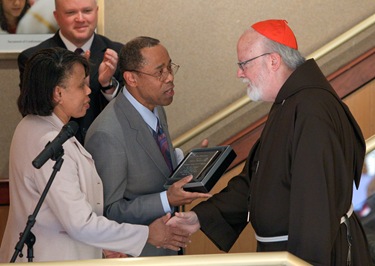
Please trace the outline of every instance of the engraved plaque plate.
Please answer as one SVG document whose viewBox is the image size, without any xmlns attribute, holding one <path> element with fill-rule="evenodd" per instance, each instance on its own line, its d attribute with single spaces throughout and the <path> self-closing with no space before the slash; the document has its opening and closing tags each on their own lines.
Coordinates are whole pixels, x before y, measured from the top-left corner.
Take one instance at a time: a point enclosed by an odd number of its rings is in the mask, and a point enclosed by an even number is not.
<svg viewBox="0 0 375 266">
<path fill-rule="evenodd" d="M 236 155 L 230 146 L 216 146 L 218 147 L 193 149 L 185 157 L 168 179 L 164 186 L 167 188 L 172 184 L 186 176 L 193 175 L 192 181 L 185 185 L 184 189 L 188 191 L 204 192 L 205 193 L 209 192 L 219 179 L 224 173 L 236 156 Z"/>
</svg>

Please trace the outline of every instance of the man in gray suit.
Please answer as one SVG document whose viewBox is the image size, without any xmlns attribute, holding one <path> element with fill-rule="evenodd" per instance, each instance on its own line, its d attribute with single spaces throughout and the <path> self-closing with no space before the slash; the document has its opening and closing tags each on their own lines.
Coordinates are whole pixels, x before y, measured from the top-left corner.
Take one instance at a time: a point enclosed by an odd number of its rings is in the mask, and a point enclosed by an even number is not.
<svg viewBox="0 0 375 266">
<path fill-rule="evenodd" d="M 209 198 L 210 194 L 186 192 L 182 187 L 191 180 L 191 176 L 186 177 L 165 190 L 163 186 L 172 171 L 177 165 L 182 156 L 174 149 L 169 135 L 166 115 L 163 107 L 172 103 L 174 94 L 174 78 L 179 66 L 173 63 L 166 49 L 158 40 L 148 37 L 138 37 L 128 42 L 121 50 L 119 56 L 119 66 L 125 82 L 124 88 L 114 100 L 110 102 L 89 128 L 85 141 L 85 146 L 94 158 L 98 173 L 103 180 L 105 213 L 108 218 L 121 223 L 125 222 L 130 223 L 147 225 L 155 219 L 173 211 L 178 206 L 189 203 L 198 198 Z M 147 244 L 140 256 L 175 255 L 176 252 L 163 249 L 159 249 Z M 167 147 L 159 148 L 155 136 L 160 126 L 164 132 Z M 168 158 L 164 158 L 163 154 L 168 154 Z"/>
</svg>

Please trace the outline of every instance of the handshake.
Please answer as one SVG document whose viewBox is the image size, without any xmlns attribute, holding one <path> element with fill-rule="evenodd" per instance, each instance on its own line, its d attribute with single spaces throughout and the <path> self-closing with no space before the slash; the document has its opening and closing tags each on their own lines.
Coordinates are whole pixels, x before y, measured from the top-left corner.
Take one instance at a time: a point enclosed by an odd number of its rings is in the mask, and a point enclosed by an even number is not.
<svg viewBox="0 0 375 266">
<path fill-rule="evenodd" d="M 201 228 L 200 226 L 198 218 L 195 212 L 190 211 L 177 213 L 172 217 L 170 213 L 167 214 L 153 221 L 149 226 L 149 232 L 147 242 L 152 245 L 158 248 L 170 249 L 178 252 L 181 248 L 185 248 L 190 242 L 190 236 Z M 188 204 L 198 198 L 209 198 L 213 195 L 207 193 L 189 192 L 184 190 L 183 186 L 192 180 L 191 174 L 174 183 L 168 188 L 167 192 L 169 204 L 172 206 L 178 206 Z M 104 250 L 104 258 L 120 258 L 127 257 L 127 255 L 119 252 Z"/>
<path fill-rule="evenodd" d="M 186 247 L 190 242 L 190 236 L 201 228 L 200 227 L 199 221 L 197 216 L 193 211 L 187 212 L 176 213 L 172 218 L 170 213 L 156 220 L 149 225 L 149 236 L 147 242 L 159 248 L 171 249 L 177 251 L 181 249 Z"/>
<path fill-rule="evenodd" d="M 177 251 L 181 248 L 185 248 L 189 242 L 190 244 L 190 235 L 199 230 L 200 226 L 197 216 L 193 211 L 177 213 L 172 218 L 170 213 L 156 220 L 149 225 L 149 232 L 148 243 L 149 243 L 159 248 L 171 249 Z M 178 206 L 190 203 L 196 199 L 201 198 L 208 198 L 213 195 L 207 193 L 189 192 L 183 189 L 184 185 L 191 181 L 193 177 L 189 175 L 174 183 L 168 188 L 167 192 L 169 204 L 172 206 Z"/>
<path fill-rule="evenodd" d="M 172 217 L 170 213 L 167 214 L 153 221 L 149 226 L 149 232 L 147 242 L 152 245 L 158 248 L 170 249 L 178 252 L 181 248 L 185 248 L 190 242 L 190 235 L 199 230 L 200 226 L 197 215 L 191 211 L 189 212 L 185 212 L 177 213 Z M 191 203 L 193 200 L 200 198 L 209 198 L 213 195 L 207 193 L 189 192 L 183 189 L 184 185 L 192 180 L 191 174 L 174 183 L 168 188 L 167 193 L 168 202 L 172 206 L 179 206 Z M 119 252 L 107 250 L 103 250 L 103 254 L 105 258 L 122 258 L 127 257 L 127 255 Z"/>
<path fill-rule="evenodd" d="M 197 216 L 193 211 L 187 212 L 176 213 L 172 218 L 170 213 L 156 220 L 149 225 L 149 236 L 147 242 L 159 248 L 171 249 L 177 251 L 181 249 L 186 247 L 190 242 L 190 236 L 201 228 L 200 227 L 199 221 Z M 105 258 L 125 258 L 129 256 L 123 253 L 107 250 L 103 250 L 103 254 Z"/>
</svg>

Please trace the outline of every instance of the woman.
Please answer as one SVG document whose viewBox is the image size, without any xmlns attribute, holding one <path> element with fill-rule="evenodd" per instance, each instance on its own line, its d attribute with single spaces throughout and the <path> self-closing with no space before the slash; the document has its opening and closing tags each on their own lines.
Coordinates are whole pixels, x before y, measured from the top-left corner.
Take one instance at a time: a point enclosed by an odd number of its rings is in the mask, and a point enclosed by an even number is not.
<svg viewBox="0 0 375 266">
<path fill-rule="evenodd" d="M 13 136 L 10 151 L 9 177 L 10 187 L 10 211 L 0 253 L 0 261 L 9 261 L 13 254 L 18 240 L 19 233 L 23 232 L 28 216 L 32 214 L 52 172 L 55 161 L 49 160 L 39 169 L 35 169 L 31 163 L 49 141 L 53 140 L 63 127 L 72 117 L 76 118 L 84 116 L 89 106 L 89 95 L 91 91 L 87 84 L 89 71 L 87 59 L 63 48 L 43 49 L 33 56 L 27 64 L 18 104 L 19 110 L 24 117 L 18 125 Z M 149 227 L 140 225 L 120 224 L 102 217 L 103 201 L 102 183 L 97 173 L 91 156 L 73 136 L 63 144 L 64 154 L 64 161 L 54 180 L 37 216 L 32 232 L 36 237 L 34 248 L 35 261 L 94 259 L 102 257 L 101 248 L 129 254 L 133 256 L 139 255 L 146 242 L 159 246 L 174 249 L 184 245 L 188 240 L 186 236 L 174 236 L 165 223 L 168 216 L 155 220 Z M 162 240 L 166 238 L 172 246 Z M 25 255 L 21 260 L 28 261 Z"/>
<path fill-rule="evenodd" d="M 23 16 L 25 15 L 26 11 L 30 8 L 30 4 L 25 0 L 0 0 L 0 25 L 1 29 L 0 33 L 10 33 L 12 34 L 16 33 L 18 23 Z"/>
</svg>

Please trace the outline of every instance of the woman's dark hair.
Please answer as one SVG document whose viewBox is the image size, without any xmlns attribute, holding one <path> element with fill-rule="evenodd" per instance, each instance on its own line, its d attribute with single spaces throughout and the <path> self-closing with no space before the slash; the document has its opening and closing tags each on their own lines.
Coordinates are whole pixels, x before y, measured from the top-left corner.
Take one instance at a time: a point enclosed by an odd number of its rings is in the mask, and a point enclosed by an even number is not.
<svg viewBox="0 0 375 266">
<path fill-rule="evenodd" d="M 17 102 L 20 113 L 24 116 L 31 114 L 43 116 L 47 116 L 51 114 L 56 104 L 53 100 L 53 94 L 54 90 L 57 85 L 63 86 L 64 81 L 72 74 L 73 67 L 76 63 L 83 65 L 87 77 L 89 73 L 89 65 L 87 59 L 81 55 L 76 54 L 66 49 L 56 47 L 41 50 L 35 54 L 27 61 L 23 77 L 20 95 Z"/>
<path fill-rule="evenodd" d="M 8 25 L 4 12 L 2 2 L 2 0 L 0 0 L 0 26 L 2 30 L 9 32 Z M 20 15 L 17 20 L 17 24 L 19 22 L 22 17 L 23 17 L 30 7 L 29 1 L 27 0 L 25 0 L 25 5 Z"/>
</svg>

